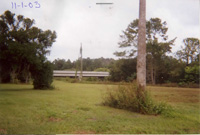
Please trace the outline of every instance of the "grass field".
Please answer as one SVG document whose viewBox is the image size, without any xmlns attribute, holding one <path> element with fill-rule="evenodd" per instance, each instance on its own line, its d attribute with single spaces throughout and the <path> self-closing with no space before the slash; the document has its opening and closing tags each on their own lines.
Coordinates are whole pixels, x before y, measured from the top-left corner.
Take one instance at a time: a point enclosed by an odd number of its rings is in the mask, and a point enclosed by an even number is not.
<svg viewBox="0 0 200 135">
<path fill-rule="evenodd" d="M 63 81 L 54 81 L 54 84 L 57 90 L 33 90 L 33 85 L 13 84 L 0 84 L 0 134 L 57 134 L 85 134 L 96 133 L 109 134 L 107 133 L 130 134 L 161 134 L 165 133 L 175 134 L 196 133 L 200 134 L 200 89 L 182 88 L 158 87 L 148 87 L 148 88 L 157 101 L 165 101 L 173 107 L 174 109 L 173 115 L 168 117 L 163 115 L 159 116 L 148 115 L 144 115 L 123 110 L 106 107 L 101 105 L 102 98 L 107 88 L 116 87 L 115 85 L 91 84 L 87 84 L 67 83 Z"/>
</svg>

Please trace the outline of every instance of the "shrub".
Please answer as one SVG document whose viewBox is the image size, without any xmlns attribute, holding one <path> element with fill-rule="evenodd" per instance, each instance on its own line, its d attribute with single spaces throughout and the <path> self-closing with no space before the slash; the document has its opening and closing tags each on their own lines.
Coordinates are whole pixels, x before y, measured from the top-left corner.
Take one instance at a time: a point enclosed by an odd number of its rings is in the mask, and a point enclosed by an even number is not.
<svg viewBox="0 0 200 135">
<path fill-rule="evenodd" d="M 178 87 L 191 88 L 199 88 L 199 84 L 192 82 L 187 82 L 181 81 L 183 82 L 175 83 L 169 83 L 161 84 L 161 86 L 168 87 Z"/>
<path fill-rule="evenodd" d="M 114 90 L 108 90 L 106 95 L 104 98 L 103 105 L 104 105 L 116 108 L 123 109 L 127 110 L 144 114 L 151 114 L 155 115 L 167 113 L 170 109 L 170 106 L 169 106 L 164 103 L 159 103 L 154 102 L 150 95 L 151 94 L 147 91 L 141 91 L 137 88 L 136 84 L 130 84 L 128 85 L 124 85 L 118 86 L 118 88 Z"/>
<path fill-rule="evenodd" d="M 52 88 L 51 84 L 53 81 L 53 68 L 52 64 L 48 61 L 43 63 L 39 66 L 37 66 L 37 67 L 34 71 L 33 73 L 32 71 L 33 81 L 34 89 L 53 89 L 53 86 Z"/>
<path fill-rule="evenodd" d="M 98 68 L 93 71 L 100 72 L 109 72 L 111 71 L 107 68 Z"/>
<path fill-rule="evenodd" d="M 86 81 L 98 81 L 98 78 L 96 77 L 90 77 L 86 78 Z"/>
</svg>

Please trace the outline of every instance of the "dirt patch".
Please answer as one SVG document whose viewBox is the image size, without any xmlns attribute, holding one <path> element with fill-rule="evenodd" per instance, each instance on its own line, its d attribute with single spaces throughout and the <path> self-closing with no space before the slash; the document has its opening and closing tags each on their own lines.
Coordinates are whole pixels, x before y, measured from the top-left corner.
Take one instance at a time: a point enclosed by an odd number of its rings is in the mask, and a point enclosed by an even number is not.
<svg viewBox="0 0 200 135">
<path fill-rule="evenodd" d="M 50 122 L 58 122 L 63 120 L 60 118 L 51 117 L 47 120 Z"/>
<path fill-rule="evenodd" d="M 75 114 L 79 112 L 77 110 L 73 110 L 72 113 Z"/>
<path fill-rule="evenodd" d="M 82 130 L 84 131 L 76 131 L 75 134 L 95 134 L 95 132 L 93 131 L 86 131 Z"/>
<path fill-rule="evenodd" d="M 7 131 L 5 129 L 1 129 L 0 127 L 0 135 L 7 134 Z"/>
<path fill-rule="evenodd" d="M 200 91 L 195 89 L 183 89 L 179 88 L 175 89 L 176 88 L 164 91 L 159 90 L 155 91 L 155 90 L 152 91 L 152 95 L 157 99 L 161 101 L 164 101 L 178 103 L 176 102 L 185 103 L 199 103 L 200 101 L 200 93 L 199 93 Z"/>
<path fill-rule="evenodd" d="M 97 119 L 95 118 L 90 118 L 86 120 L 90 121 L 97 121 Z"/>
</svg>

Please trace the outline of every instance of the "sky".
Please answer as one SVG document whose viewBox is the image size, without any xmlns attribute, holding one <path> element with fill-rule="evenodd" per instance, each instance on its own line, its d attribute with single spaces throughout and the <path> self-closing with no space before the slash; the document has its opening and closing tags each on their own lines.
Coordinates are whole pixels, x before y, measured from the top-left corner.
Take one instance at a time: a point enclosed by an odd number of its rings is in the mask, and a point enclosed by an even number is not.
<svg viewBox="0 0 200 135">
<path fill-rule="evenodd" d="M 9 10 L 17 15 L 21 14 L 27 17 L 35 20 L 35 26 L 36 26 L 44 30 L 50 29 L 51 31 L 55 30 L 57 34 L 57 38 L 51 49 L 51 54 L 47 56 L 50 61 L 57 59 L 69 59 L 73 61 L 79 58 L 80 45 L 82 44 L 83 50 L 83 58 L 98 58 L 102 57 L 107 58 L 117 58 L 113 53 L 116 51 L 120 51 L 118 47 L 119 37 L 131 22 L 139 17 L 139 0 L 0 0 L 0 14 L 4 14 L 4 11 Z M 157 17 L 167 22 L 169 40 L 177 37 L 175 44 L 172 49 L 172 53 L 175 53 L 176 51 L 181 49 L 181 45 L 183 45 L 183 39 L 190 37 L 200 38 L 200 29 L 199 25 L 200 19 L 200 4 L 199 0 L 146 0 L 146 20 Z M 95 3 L 114 3 L 110 5 L 100 5 Z"/>
</svg>

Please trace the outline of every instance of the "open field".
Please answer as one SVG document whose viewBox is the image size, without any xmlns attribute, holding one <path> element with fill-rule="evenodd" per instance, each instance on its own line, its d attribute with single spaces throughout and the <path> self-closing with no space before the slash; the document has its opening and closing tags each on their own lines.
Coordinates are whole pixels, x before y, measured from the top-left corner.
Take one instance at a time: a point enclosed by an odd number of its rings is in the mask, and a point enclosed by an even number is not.
<svg viewBox="0 0 200 135">
<path fill-rule="evenodd" d="M 116 87 L 116 85 L 88 84 L 67 83 L 63 81 L 54 81 L 54 84 L 57 90 L 33 90 L 33 85 L 13 84 L 0 84 L 0 134 L 53 134 L 57 133 L 62 134 L 69 133 L 78 134 L 83 133 L 87 134 L 92 133 L 100 133 L 105 134 L 110 133 L 135 134 L 150 133 L 157 134 L 168 133 L 175 134 L 196 133 L 200 134 L 200 89 L 182 88 L 158 87 L 148 87 L 153 96 L 159 101 L 164 101 L 173 106 L 174 110 L 173 115 L 169 117 L 163 116 L 142 115 L 137 113 L 106 107 L 101 105 L 103 95 L 108 87 Z"/>
</svg>

